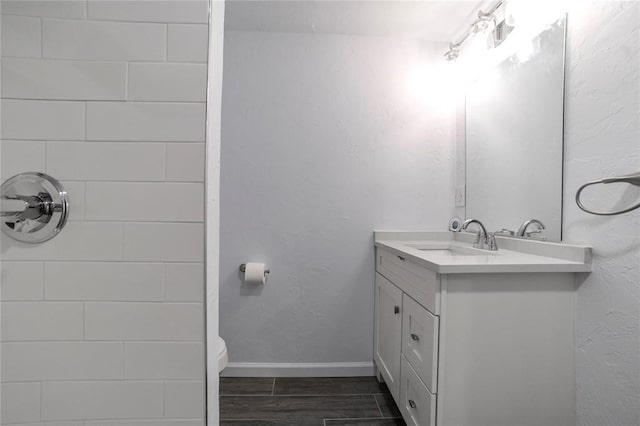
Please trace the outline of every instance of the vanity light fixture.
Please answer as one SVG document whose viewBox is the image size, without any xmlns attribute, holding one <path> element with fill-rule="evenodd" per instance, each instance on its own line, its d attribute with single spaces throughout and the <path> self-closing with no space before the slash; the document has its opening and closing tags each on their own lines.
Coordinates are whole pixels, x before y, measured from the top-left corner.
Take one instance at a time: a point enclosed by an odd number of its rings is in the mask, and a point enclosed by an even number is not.
<svg viewBox="0 0 640 426">
<path fill-rule="evenodd" d="M 508 33 L 501 28 L 502 23 L 498 24 L 495 14 L 494 14 L 499 7 L 503 5 L 503 1 L 501 0 L 495 3 L 489 10 L 485 11 L 480 10 L 477 15 L 477 19 L 471 24 L 469 28 L 461 37 L 457 42 L 451 42 L 449 45 L 449 50 L 443 54 L 446 60 L 451 61 L 456 60 L 460 53 L 460 46 L 467 41 L 472 35 L 484 33 L 490 26 L 490 23 L 493 23 L 493 28 L 489 43 L 490 47 L 495 47 L 502 42 Z M 492 40 L 497 37 L 499 40 Z"/>
<path fill-rule="evenodd" d="M 489 26 L 489 24 L 492 20 L 495 24 L 495 16 L 491 13 L 486 13 L 480 10 L 477 14 L 478 18 L 471 26 L 471 31 L 476 34 L 484 32 Z"/>
</svg>

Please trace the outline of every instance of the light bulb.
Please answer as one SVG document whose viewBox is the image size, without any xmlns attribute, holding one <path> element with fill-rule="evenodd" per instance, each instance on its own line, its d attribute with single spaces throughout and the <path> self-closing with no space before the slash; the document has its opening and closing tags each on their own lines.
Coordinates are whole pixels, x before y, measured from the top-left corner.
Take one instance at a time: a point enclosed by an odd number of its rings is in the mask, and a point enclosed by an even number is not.
<svg viewBox="0 0 640 426">
<path fill-rule="evenodd" d="M 473 24 L 472 28 L 472 32 L 477 34 L 478 33 L 484 32 L 488 27 L 488 22 L 485 20 L 478 20 Z"/>
</svg>

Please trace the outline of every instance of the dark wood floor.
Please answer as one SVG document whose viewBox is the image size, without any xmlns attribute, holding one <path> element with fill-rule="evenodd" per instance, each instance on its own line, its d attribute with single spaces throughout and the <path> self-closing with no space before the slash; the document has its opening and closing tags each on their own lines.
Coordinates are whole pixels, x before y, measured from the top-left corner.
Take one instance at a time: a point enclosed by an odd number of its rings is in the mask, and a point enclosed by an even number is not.
<svg viewBox="0 0 640 426">
<path fill-rule="evenodd" d="M 394 426 L 406 426 L 385 384 L 379 384 L 375 377 L 319 378 L 224 378 L 220 379 L 220 410 L 221 426 Z"/>
</svg>

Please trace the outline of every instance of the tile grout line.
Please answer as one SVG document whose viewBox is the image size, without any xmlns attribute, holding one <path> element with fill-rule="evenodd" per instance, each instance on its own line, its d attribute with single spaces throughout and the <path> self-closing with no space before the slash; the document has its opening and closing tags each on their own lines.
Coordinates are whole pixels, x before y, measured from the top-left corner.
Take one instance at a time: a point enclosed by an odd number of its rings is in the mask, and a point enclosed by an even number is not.
<svg viewBox="0 0 640 426">
<path fill-rule="evenodd" d="M 81 219 L 79 220 L 85 220 L 86 218 L 86 214 L 87 186 L 87 181 L 82 181 L 82 192 L 83 196 L 82 200 Z"/>
<path fill-rule="evenodd" d="M 386 417 L 382 418 L 374 417 L 346 417 L 342 418 L 337 418 L 323 419 L 323 420 L 336 421 L 340 421 L 349 420 L 347 421 L 354 420 L 381 420 L 398 419 L 402 419 L 402 417 Z"/>
<path fill-rule="evenodd" d="M 81 341 L 86 341 L 86 302 L 84 301 L 82 301 L 82 305 L 83 311 L 82 315 L 83 327 L 83 335 Z"/>
<path fill-rule="evenodd" d="M 126 367 L 126 356 L 125 341 L 122 341 L 121 344 L 122 363 L 121 368 L 122 366 L 122 380 L 127 380 Z"/>
<path fill-rule="evenodd" d="M 350 393 L 328 394 L 310 394 L 306 395 L 292 394 L 275 395 L 266 393 L 227 393 L 223 394 L 220 394 L 220 397 L 232 397 L 236 398 L 241 397 L 252 397 L 250 398 L 262 397 L 266 398 L 272 396 L 278 398 L 337 398 L 359 396 L 373 396 L 373 394 L 367 393 Z M 198 304 L 195 302 L 189 302 L 193 305 Z M 172 341 L 173 342 L 182 342 L 182 340 Z M 141 342 L 145 342 L 148 340 L 144 340 Z M 191 343 L 190 341 L 187 342 Z"/>
<path fill-rule="evenodd" d="M 42 261 L 42 275 L 43 273 L 42 280 L 42 299 L 39 299 L 38 302 L 42 302 L 47 300 L 47 296 L 46 289 L 47 289 L 46 280 L 47 275 L 46 274 L 46 261 Z"/>
<path fill-rule="evenodd" d="M 199 100 L 195 101 L 183 100 L 138 100 L 116 99 L 107 99 L 67 98 L 35 97 L 24 97 L 6 96 L 1 99 L 11 101 L 30 101 L 49 102 L 54 103 L 58 102 L 63 103 L 86 103 L 121 104 L 125 103 L 134 104 L 177 105 L 206 105 L 206 101 Z M 195 140 L 162 141 L 145 139 L 141 140 L 116 139 L 111 141 L 116 142 L 167 142 L 206 143 L 202 140 Z M 47 140 L 47 139 L 11 137 L 6 140 L 25 140 L 30 141 Z M 73 139 L 66 138 L 62 139 L 50 139 L 56 141 L 82 141 L 82 139 Z M 57 59 L 44 59 L 40 61 L 57 61 Z M 110 141 L 104 139 L 94 139 L 90 141 Z M 38 60 L 38 58 L 25 57 L 19 59 L 33 59 Z M 8 57 L 2 57 L 4 61 Z M 90 61 L 94 63 L 100 61 Z M 32 0 L 23 0 L 27 2 Z M 121 64 L 121 61 L 116 62 Z"/>
<path fill-rule="evenodd" d="M 167 272 L 166 269 L 166 265 L 165 263 L 161 263 L 162 275 L 162 301 L 165 302 L 167 301 L 167 281 L 166 276 Z"/>
<path fill-rule="evenodd" d="M 42 381 L 39 381 L 39 392 L 40 390 L 39 399 L 39 405 L 40 403 L 39 410 L 39 421 L 42 422 L 43 420 L 43 391 L 44 385 Z"/>
<path fill-rule="evenodd" d="M 84 107 L 83 109 L 84 117 L 84 122 L 83 137 L 80 141 L 86 142 L 88 138 L 87 135 L 88 112 L 88 104 L 86 100 L 82 103 Z"/>
<path fill-rule="evenodd" d="M 97 339 L 88 339 L 84 340 L 80 338 L 75 339 L 53 340 L 49 339 L 31 340 L 6 340 L 1 343 L 4 344 L 17 344 L 24 343 L 22 344 L 43 343 L 79 343 L 83 342 L 92 343 L 117 343 L 121 341 L 129 343 L 137 343 L 141 344 L 150 343 L 160 343 L 183 344 L 202 344 L 202 341 L 186 340 L 138 340 L 140 339 L 132 340 Z M 271 396 L 269 395 L 221 395 L 224 396 Z M 40 301 L 33 301 L 27 303 L 44 303 Z M 84 379 L 73 379 L 81 382 Z M 7 383 L 11 381 L 5 381 L 2 383 Z M 151 381 L 155 379 L 147 379 Z"/>
<path fill-rule="evenodd" d="M 127 260 L 125 255 L 126 243 L 126 223 L 128 222 L 122 221 L 120 224 L 121 235 L 122 235 L 120 247 L 120 259 L 116 260 L 116 262 L 120 262 L 125 261 Z M 86 192 L 86 184 L 85 186 L 85 194 Z M 86 216 L 86 211 L 85 214 Z M 158 261 L 161 262 L 163 261 Z"/>
<path fill-rule="evenodd" d="M 163 142 L 164 152 L 164 180 L 160 183 L 164 183 L 171 182 L 168 178 L 168 167 L 169 159 L 168 150 L 168 146 L 170 142 L 165 142 L 164 144 Z"/>
<path fill-rule="evenodd" d="M 48 173 L 49 155 L 49 146 L 50 142 L 48 141 L 44 141 L 44 169 L 45 173 Z"/>
<path fill-rule="evenodd" d="M 242 393 L 238 394 L 220 394 L 221 397 L 271 397 L 271 396 L 287 398 L 307 398 L 311 397 L 315 398 L 324 397 L 332 398 L 347 397 L 367 397 L 377 395 L 375 394 L 367 393 L 365 394 L 361 393 L 343 394 L 337 393 L 339 394 L 279 394 L 279 395 L 263 393 L 263 394 L 258 393 L 254 394 L 245 394 Z M 176 303 L 187 303 L 193 305 L 200 303 L 198 302 L 173 302 Z M 131 302 L 134 303 L 146 303 L 144 302 Z M 162 303 L 160 302 L 148 302 L 151 303 Z M 106 301 L 103 303 L 112 303 Z M 145 342 L 144 340 L 139 342 Z M 181 340 L 176 342 L 182 342 Z M 119 303 L 124 303 L 122 302 L 116 302 Z"/>
<path fill-rule="evenodd" d="M 44 60 L 44 21 L 43 17 L 39 17 L 40 29 L 40 58 Z"/>
<path fill-rule="evenodd" d="M 384 418 L 384 416 L 381 410 L 381 408 L 376 396 L 376 394 L 373 394 L 374 401 L 376 402 L 376 405 L 380 414 L 380 417 L 383 418 Z"/>
<path fill-rule="evenodd" d="M 91 378 L 87 379 L 67 378 L 47 378 L 43 379 L 11 380 L 2 383 L 5 384 L 22 384 L 26 383 L 31 384 L 38 383 L 42 384 L 49 383 L 89 383 L 87 384 L 96 383 L 120 383 L 124 381 L 130 383 L 153 383 L 157 384 L 162 383 L 196 383 L 200 384 L 203 380 L 187 379 L 164 379 L 134 378 Z M 123 342 L 110 341 L 115 344 Z M 31 423 L 27 423 L 29 426 Z"/>
<path fill-rule="evenodd" d="M 40 60 L 64 62 L 95 62 L 118 63 L 122 63 L 126 62 L 138 64 L 164 64 L 168 61 L 163 61 L 159 59 L 147 60 L 123 58 L 109 59 L 90 59 L 75 57 L 44 57 L 30 56 L 8 55 L 3 55 L 2 59 Z M 168 63 L 175 64 L 198 65 L 207 65 L 207 61 L 195 61 L 171 61 Z M 106 100 L 104 101 L 117 102 L 123 102 L 120 100 Z M 24 16 L 22 15 L 10 15 L 2 14 L 2 16 Z M 4 98 L 7 99 L 25 99 L 23 98 Z M 66 0 L 70 2 L 74 0 Z M 52 20 L 56 18 L 48 18 Z M 52 99 L 55 100 L 62 100 L 60 99 Z"/>
<path fill-rule="evenodd" d="M 164 59 L 164 63 L 169 62 L 169 54 L 168 56 L 169 50 L 169 23 L 166 23 L 165 28 L 165 44 Z"/>
<path fill-rule="evenodd" d="M 160 383 L 162 383 L 162 399 L 163 417 L 166 417 L 166 393 L 166 383 L 164 380 Z"/>
<path fill-rule="evenodd" d="M 330 421 L 341 421 L 364 420 L 381 420 L 402 419 L 402 417 L 387 417 L 383 418 L 375 417 L 342 417 L 338 418 L 319 419 L 315 418 L 311 420 L 322 420 L 323 422 Z M 264 419 L 250 418 L 235 418 L 221 417 L 220 420 L 225 421 L 231 422 L 252 421 L 263 421 Z M 266 419 L 267 420 L 281 420 L 279 419 Z M 174 418 L 170 420 L 175 420 Z"/>
<path fill-rule="evenodd" d="M 129 62 L 125 62 L 125 85 L 124 90 L 125 88 L 124 98 L 123 102 L 129 102 L 129 84 L 130 80 L 129 76 L 130 70 Z"/>
</svg>

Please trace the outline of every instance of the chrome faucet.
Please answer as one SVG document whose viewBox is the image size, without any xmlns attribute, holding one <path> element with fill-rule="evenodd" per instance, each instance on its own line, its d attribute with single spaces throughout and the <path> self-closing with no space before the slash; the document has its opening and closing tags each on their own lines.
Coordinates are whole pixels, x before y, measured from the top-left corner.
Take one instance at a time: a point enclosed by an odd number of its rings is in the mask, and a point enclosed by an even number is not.
<svg viewBox="0 0 640 426">
<path fill-rule="evenodd" d="M 540 221 L 536 219 L 530 219 L 524 222 L 523 222 L 516 234 L 516 236 L 521 237 L 531 237 L 532 234 L 539 233 L 546 229 L 544 224 Z M 536 229 L 532 231 L 528 231 L 529 225 L 535 225 Z"/>
<path fill-rule="evenodd" d="M 460 229 L 461 231 L 465 231 L 471 224 L 475 224 L 479 229 L 477 232 L 477 236 L 476 240 L 473 245 L 474 248 L 487 249 L 493 251 L 497 251 L 498 249 L 497 244 L 494 233 L 487 233 L 485 226 L 479 220 L 473 219 L 467 219 L 462 225 Z"/>
</svg>

